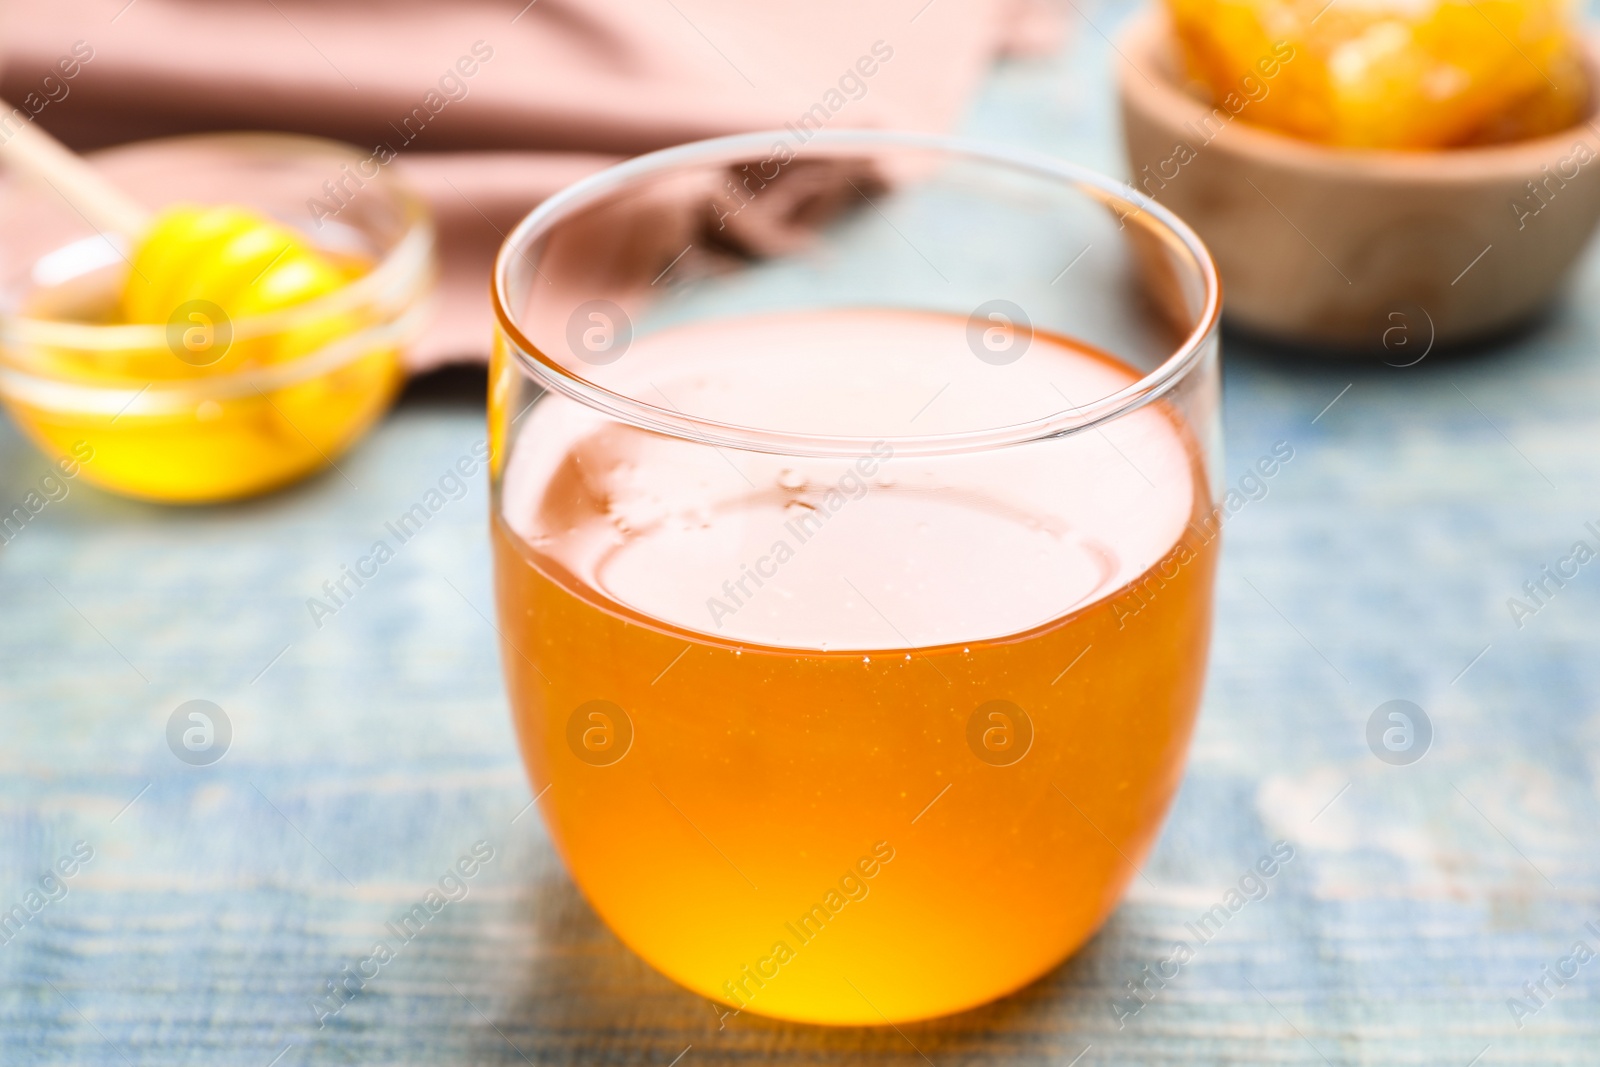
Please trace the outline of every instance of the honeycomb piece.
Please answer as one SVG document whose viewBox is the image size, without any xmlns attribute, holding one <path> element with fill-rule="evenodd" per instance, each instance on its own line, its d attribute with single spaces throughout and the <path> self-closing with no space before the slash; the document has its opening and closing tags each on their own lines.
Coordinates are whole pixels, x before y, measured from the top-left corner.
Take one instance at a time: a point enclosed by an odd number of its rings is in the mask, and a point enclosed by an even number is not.
<svg viewBox="0 0 1600 1067">
<path fill-rule="evenodd" d="M 1232 95 L 1228 110 L 1247 121 L 1321 143 L 1351 148 L 1431 149 L 1512 141 L 1558 132 L 1583 120 L 1589 100 L 1589 80 L 1570 0 L 1166 0 L 1188 72 L 1220 106 Z"/>
</svg>

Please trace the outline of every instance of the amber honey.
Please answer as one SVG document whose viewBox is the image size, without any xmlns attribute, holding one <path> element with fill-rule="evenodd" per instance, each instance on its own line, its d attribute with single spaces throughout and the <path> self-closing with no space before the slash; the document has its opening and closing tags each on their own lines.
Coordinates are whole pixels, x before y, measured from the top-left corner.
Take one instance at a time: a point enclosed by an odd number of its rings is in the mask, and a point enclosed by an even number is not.
<svg viewBox="0 0 1600 1067">
<path fill-rule="evenodd" d="M 959 317 L 872 309 L 773 315 L 680 326 L 638 339 L 607 385 L 657 391 L 678 409 L 728 422 L 863 434 L 855 454 L 806 457 L 715 446 L 644 431 L 550 393 L 500 438 L 492 522 L 504 664 L 521 744 L 543 815 L 576 883 L 615 933 L 656 968 L 712 1002 L 726 1025 L 741 1011 L 832 1024 L 884 1024 L 962 1010 L 1017 988 L 1057 965 L 1101 926 L 1149 850 L 1177 786 L 1200 695 L 1209 637 L 1217 531 L 1199 447 L 1179 413 L 1160 399 L 1099 427 L 1056 439 L 957 455 L 911 455 L 890 431 L 937 433 L 1015 421 L 1112 394 L 1139 377 L 1116 359 L 1065 338 L 1036 334 L 1023 361 L 1000 368 L 973 358 Z"/>
</svg>

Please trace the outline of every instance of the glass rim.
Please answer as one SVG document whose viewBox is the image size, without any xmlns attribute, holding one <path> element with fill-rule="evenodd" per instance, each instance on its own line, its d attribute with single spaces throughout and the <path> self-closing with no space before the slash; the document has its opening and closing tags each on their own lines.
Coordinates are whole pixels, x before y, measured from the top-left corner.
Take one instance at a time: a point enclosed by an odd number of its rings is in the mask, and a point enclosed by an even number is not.
<svg viewBox="0 0 1600 1067">
<path fill-rule="evenodd" d="M 377 305 L 408 303 L 417 279 L 431 270 L 438 243 L 431 211 L 409 183 L 383 166 L 376 175 L 366 180 L 394 198 L 401 211 L 405 226 L 398 239 L 367 271 L 330 292 L 298 305 L 229 319 L 234 344 L 288 332 L 303 324 Z M 88 382 L 47 373 L 28 359 L 10 354 L 43 348 L 89 353 L 134 350 L 157 350 L 167 347 L 167 323 L 88 323 L 39 318 L 0 312 L 0 369 L 15 377 L 73 385 L 91 389 L 120 389 L 127 383 L 111 380 Z M 367 158 L 353 145 L 323 137 L 265 131 L 184 134 L 114 146 L 88 155 L 91 160 L 148 148 L 198 143 L 276 146 L 357 161 Z M 245 368 L 225 374 L 158 379 L 152 386 L 199 392 L 226 391 L 235 378 L 247 392 L 261 377 L 262 368 Z M 314 373 L 328 360 L 316 361 L 310 353 L 277 366 L 275 378 L 294 377 L 303 363 Z"/>
<path fill-rule="evenodd" d="M 688 163 L 767 152 L 776 140 L 791 143 L 788 131 L 770 130 L 700 140 L 641 155 L 583 178 L 543 201 L 514 227 L 497 252 L 490 289 L 495 320 L 508 339 L 510 352 L 534 382 L 623 422 L 678 438 L 715 446 L 786 455 L 831 456 L 858 455 L 880 440 L 892 440 L 897 455 L 947 455 L 985 450 L 1082 432 L 1126 416 L 1170 391 L 1200 364 L 1219 327 L 1222 307 L 1221 280 L 1215 261 L 1196 233 L 1174 213 L 1131 186 L 1083 166 L 1033 151 L 965 137 L 892 130 L 817 131 L 801 147 L 819 145 L 922 149 L 1020 171 L 1076 187 L 1103 202 L 1121 201 L 1137 209 L 1126 216 L 1147 215 L 1189 252 L 1204 287 L 1205 299 L 1196 323 L 1167 357 L 1136 381 L 1100 399 L 1047 416 L 1007 426 L 927 435 L 886 437 L 800 433 L 703 418 L 641 400 L 591 382 L 546 355 L 523 331 L 509 310 L 510 275 L 519 257 L 537 270 L 526 250 L 566 217 L 637 180 Z"/>
</svg>

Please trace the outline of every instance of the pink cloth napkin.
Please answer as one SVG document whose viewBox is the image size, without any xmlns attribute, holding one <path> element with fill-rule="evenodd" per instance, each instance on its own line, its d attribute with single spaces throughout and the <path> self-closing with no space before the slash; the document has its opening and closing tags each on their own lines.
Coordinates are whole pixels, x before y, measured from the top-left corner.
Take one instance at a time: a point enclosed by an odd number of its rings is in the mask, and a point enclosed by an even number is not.
<svg viewBox="0 0 1600 1067">
<path fill-rule="evenodd" d="M 445 270 L 441 318 L 413 355 L 416 367 L 485 355 L 490 332 L 486 281 L 500 239 L 536 202 L 574 180 L 626 156 L 703 137 L 796 124 L 805 116 L 828 126 L 948 130 L 992 60 L 1003 54 L 1039 53 L 1054 46 L 1061 25 L 1048 0 L 818 0 L 754 5 L 725 0 L 248 0 L 10 0 L 0 29 L 0 95 L 35 114 L 44 127 L 79 149 L 196 130 L 269 129 L 319 134 L 367 147 L 385 146 L 437 212 Z"/>
</svg>

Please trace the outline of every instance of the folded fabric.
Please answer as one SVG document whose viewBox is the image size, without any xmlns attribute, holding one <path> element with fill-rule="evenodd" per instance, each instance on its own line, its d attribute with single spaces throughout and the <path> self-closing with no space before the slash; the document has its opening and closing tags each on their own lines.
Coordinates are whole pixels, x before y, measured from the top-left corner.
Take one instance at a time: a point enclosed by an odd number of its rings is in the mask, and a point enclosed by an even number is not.
<svg viewBox="0 0 1600 1067">
<path fill-rule="evenodd" d="M 268 129 L 318 134 L 387 152 L 437 212 L 444 268 L 442 311 L 436 325 L 414 352 L 415 367 L 486 354 L 490 329 L 487 294 L 489 266 L 502 236 L 537 202 L 571 181 L 629 155 L 694 139 L 756 129 L 873 127 L 942 130 L 950 127 L 994 57 L 1053 48 L 1060 23 L 1047 0 L 824 0 L 753 7 L 730 0 L 426 0 L 11 0 L 0 33 L 0 92 L 77 149 L 200 130 Z"/>
</svg>

